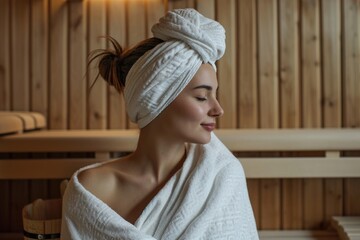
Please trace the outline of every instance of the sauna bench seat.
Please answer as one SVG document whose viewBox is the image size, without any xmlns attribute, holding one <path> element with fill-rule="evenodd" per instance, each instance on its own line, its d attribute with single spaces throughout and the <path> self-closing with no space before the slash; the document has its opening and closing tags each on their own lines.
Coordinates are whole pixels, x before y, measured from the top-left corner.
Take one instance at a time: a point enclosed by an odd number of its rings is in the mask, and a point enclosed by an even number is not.
<svg viewBox="0 0 360 240">
<path fill-rule="evenodd" d="M 256 129 L 252 130 L 234 129 L 221 129 L 214 132 L 220 139 L 239 159 L 244 167 L 247 178 L 341 178 L 360 177 L 360 129 Z M 138 136 L 138 130 L 41 130 L 1 136 L 0 139 L 0 179 L 42 179 L 69 178 L 78 168 L 97 162 L 104 161 L 114 158 L 114 153 L 126 154 L 135 150 Z M 297 154 L 287 154 L 293 152 Z M 351 154 L 343 154 L 347 152 Z"/>
</svg>

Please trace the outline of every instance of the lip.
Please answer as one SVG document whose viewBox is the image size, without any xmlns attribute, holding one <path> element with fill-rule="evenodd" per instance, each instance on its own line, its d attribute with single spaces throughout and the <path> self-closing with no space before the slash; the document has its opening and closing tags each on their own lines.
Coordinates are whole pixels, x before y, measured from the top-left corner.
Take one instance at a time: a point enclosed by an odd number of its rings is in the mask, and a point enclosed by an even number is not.
<svg viewBox="0 0 360 240">
<path fill-rule="evenodd" d="M 215 123 L 204 123 L 206 124 L 201 124 L 202 127 L 206 130 L 210 132 L 214 130 L 216 126 Z"/>
</svg>

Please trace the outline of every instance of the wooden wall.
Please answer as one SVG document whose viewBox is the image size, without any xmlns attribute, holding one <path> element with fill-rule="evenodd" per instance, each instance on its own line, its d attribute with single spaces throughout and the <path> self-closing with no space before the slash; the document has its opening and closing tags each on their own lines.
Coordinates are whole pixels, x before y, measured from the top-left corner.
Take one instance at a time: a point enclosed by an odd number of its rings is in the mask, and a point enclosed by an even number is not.
<svg viewBox="0 0 360 240">
<path fill-rule="evenodd" d="M 102 81 L 98 81 L 92 90 L 88 90 L 96 74 L 93 68 L 86 75 L 86 59 L 88 52 L 94 49 L 107 47 L 107 43 L 98 36 L 112 35 L 126 48 L 151 35 L 150 27 L 167 9 L 187 7 L 194 7 L 208 17 L 217 19 L 227 30 L 227 52 L 218 64 L 219 98 L 226 113 L 219 123 L 219 128 L 333 128 L 360 127 L 360 0 L 174 0 L 167 3 L 163 0 L 6 0 L 0 0 L 0 110 L 39 111 L 47 116 L 49 129 L 113 129 L 134 127 L 127 119 L 122 98 L 112 88 L 108 88 Z M 310 229 L 326 227 L 326 220 L 333 215 L 360 215 L 360 179 L 274 179 L 270 180 L 248 180 L 248 186 L 259 229 Z M 20 210 L 23 205 L 38 197 L 58 197 L 58 181 L 33 181 L 0 181 L 0 232 L 21 230 Z"/>
</svg>

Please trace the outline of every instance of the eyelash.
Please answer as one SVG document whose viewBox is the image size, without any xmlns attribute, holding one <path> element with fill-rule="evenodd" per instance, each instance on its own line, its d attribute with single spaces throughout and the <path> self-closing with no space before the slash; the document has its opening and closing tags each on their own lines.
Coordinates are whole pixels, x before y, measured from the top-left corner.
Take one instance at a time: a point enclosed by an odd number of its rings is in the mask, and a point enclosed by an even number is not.
<svg viewBox="0 0 360 240">
<path fill-rule="evenodd" d="M 196 97 L 197 100 L 200 101 L 206 101 L 208 99 L 200 97 Z"/>
</svg>

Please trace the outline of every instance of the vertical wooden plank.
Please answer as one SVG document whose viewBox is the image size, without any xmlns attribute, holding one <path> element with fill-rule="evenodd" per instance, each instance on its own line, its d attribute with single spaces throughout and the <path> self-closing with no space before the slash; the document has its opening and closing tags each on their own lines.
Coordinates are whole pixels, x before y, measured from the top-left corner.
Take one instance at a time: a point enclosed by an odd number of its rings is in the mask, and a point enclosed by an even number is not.
<svg viewBox="0 0 360 240">
<path fill-rule="evenodd" d="M 300 128 L 300 104 L 299 69 L 299 43 L 298 38 L 299 26 L 299 5 L 297 0 L 280 0 L 279 4 L 280 10 L 279 9 L 280 39 L 280 93 L 281 103 L 280 101 L 281 115 L 280 120 L 281 124 L 281 128 Z"/>
<path fill-rule="evenodd" d="M 127 40 L 129 47 L 132 47 L 141 41 L 145 39 L 146 39 L 147 32 L 146 15 L 146 7 L 145 0 L 142 0 L 138 1 L 128 1 L 127 4 L 127 10 L 128 15 L 127 22 L 127 36 L 128 36 Z M 128 119 L 128 124 L 127 128 L 137 128 L 137 124 L 132 123 Z"/>
<path fill-rule="evenodd" d="M 321 96 L 320 61 L 320 51 L 319 12 L 319 0 L 302 0 L 302 23 L 301 21 L 302 30 L 301 38 L 302 44 L 302 90 L 303 92 L 302 97 L 303 101 L 302 106 L 303 127 L 310 128 L 316 128 L 321 127 Z"/>
<path fill-rule="evenodd" d="M 50 47 L 50 58 L 49 81 L 50 79 L 49 88 L 49 127 L 52 129 L 66 129 L 67 127 L 67 80 L 67 25 L 68 27 L 67 18 L 68 8 L 66 0 L 49 0 L 50 8 Z"/>
<path fill-rule="evenodd" d="M 0 228 L 0 232 L 10 232 L 10 196 L 10 181 L 4 180 L 0 180 L 0 189 L 1 193 L 0 202 L 0 223 L 1 221 Z"/>
<path fill-rule="evenodd" d="M 106 82 L 101 79 L 99 79 L 89 93 L 88 100 L 89 107 L 88 112 L 88 119 L 89 123 L 88 127 L 91 129 L 105 129 L 107 124 L 107 86 Z M 106 6 L 104 1 L 99 1 L 93 0 L 88 2 L 89 6 L 89 23 L 88 27 L 89 35 L 89 50 L 91 51 L 97 49 L 103 49 L 107 46 L 104 38 L 99 38 L 106 35 Z M 89 70 L 89 86 L 95 80 L 98 70 L 96 67 Z"/>
<path fill-rule="evenodd" d="M 258 27 L 259 65 L 259 92 L 260 128 L 277 128 L 279 124 L 278 117 L 278 65 L 277 46 L 278 42 L 277 37 L 277 0 L 258 0 Z M 280 188 L 280 179 L 271 179 L 269 180 L 261 180 L 261 210 L 260 229 L 280 229 L 281 221 Z"/>
<path fill-rule="evenodd" d="M 60 190 L 60 186 L 62 179 L 56 179 L 52 180 L 49 180 L 48 183 L 48 199 L 52 199 L 59 198 L 61 197 Z"/>
<path fill-rule="evenodd" d="M 37 199 L 41 198 L 42 199 L 47 199 L 48 193 L 47 188 L 48 190 L 47 180 L 39 179 L 41 180 L 29 180 L 29 186 L 28 184 L 29 190 L 29 201 L 28 203 L 32 202 Z M 29 154 L 28 158 L 35 159 L 43 159 L 47 158 L 47 153 L 32 153 L 30 154 Z"/>
<path fill-rule="evenodd" d="M 153 0 L 151 1 L 146 1 L 146 19 L 147 31 L 147 35 L 146 33 L 147 38 L 153 37 L 153 35 L 151 31 L 152 26 L 159 21 L 160 18 L 166 13 L 165 8 L 165 1 L 161 0 Z"/>
<path fill-rule="evenodd" d="M 360 187 L 359 189 L 360 183 L 360 179 L 358 178 L 351 178 L 345 180 L 345 192 L 344 201 L 345 205 L 344 210 L 344 214 L 347 216 L 359 216 L 360 214 L 359 197 L 360 199 Z"/>
<path fill-rule="evenodd" d="M 124 1 L 112 0 L 108 2 L 108 34 L 117 40 L 123 49 L 127 47 L 126 32 L 126 18 L 125 5 Z M 126 116 L 125 103 L 122 94 L 119 94 L 115 88 L 109 86 L 108 91 L 108 110 L 109 108 L 108 117 L 108 127 L 111 129 L 126 129 Z"/>
<path fill-rule="evenodd" d="M 280 193 L 281 181 L 278 179 L 271 179 L 267 180 L 260 180 L 260 191 L 261 196 L 260 201 L 261 212 L 260 219 L 260 229 L 265 230 L 275 230 L 281 228 L 281 205 L 280 200 L 281 202 Z"/>
<path fill-rule="evenodd" d="M 324 208 L 325 214 L 324 218 L 325 216 L 326 225 L 330 228 L 331 228 L 330 223 L 331 218 L 334 216 L 342 216 L 343 214 L 343 206 L 344 202 L 343 189 L 343 180 L 341 179 L 326 179 L 324 182 L 324 186 L 325 210 Z"/>
<path fill-rule="evenodd" d="M 11 196 L 10 208 L 11 212 L 10 221 L 10 231 L 13 232 L 22 232 L 23 229 L 22 224 L 22 209 L 25 205 L 29 203 L 29 188 L 28 181 L 24 180 L 14 180 L 12 181 L 11 182 L 11 192 L 10 196 Z"/>
<path fill-rule="evenodd" d="M 70 1 L 69 4 L 69 43 L 69 62 L 68 66 L 69 85 L 68 89 L 69 89 L 68 101 L 69 101 L 68 115 L 69 129 L 86 129 L 86 87 L 87 87 L 85 75 L 86 71 L 86 8 L 87 4 L 82 1 Z"/>
<path fill-rule="evenodd" d="M 277 37 L 277 5 L 275 0 L 268 1 L 264 0 L 258 0 L 258 21 L 259 66 L 259 92 L 260 122 L 260 126 L 263 128 L 277 128 L 279 124 L 278 123 L 278 71 L 277 73 L 278 65 L 277 46 L 278 42 Z"/>
<path fill-rule="evenodd" d="M 341 53 L 340 48 L 341 44 L 340 40 L 341 36 L 341 10 L 340 1 L 334 0 L 322 0 L 321 5 L 321 23 L 322 43 L 321 41 L 322 50 L 323 68 L 322 72 L 323 92 L 323 122 L 325 128 L 341 128 L 342 124 L 341 121 L 342 117 L 341 112 L 341 92 L 342 88 L 341 83 Z M 342 179 L 325 179 L 324 181 L 325 217 L 326 223 L 329 224 L 332 216 L 341 216 L 343 213 L 343 183 Z"/>
<path fill-rule="evenodd" d="M 232 66 L 236 66 L 236 11 L 235 13 L 236 6 L 234 0 L 216 1 L 217 19 L 223 26 L 226 30 L 226 51 L 223 57 L 217 63 L 218 68 L 217 73 L 219 84 L 219 101 L 225 113 L 223 117 L 219 119 L 219 128 L 237 128 L 237 98 L 236 89 L 237 85 L 236 80 L 236 68 Z"/>
<path fill-rule="evenodd" d="M 31 110 L 42 113 L 46 118 L 48 107 L 48 98 L 47 94 L 48 86 L 47 80 L 48 80 L 48 21 L 48 0 L 32 0 L 31 11 L 31 79 Z"/>
<path fill-rule="evenodd" d="M 302 192 L 303 188 L 303 181 L 300 179 L 287 179 L 282 181 L 282 187 L 282 229 L 291 229 L 289 230 L 302 229 L 303 227 L 303 196 Z"/>
<path fill-rule="evenodd" d="M 260 202 L 261 197 L 260 186 L 260 180 L 254 179 L 247 179 L 247 184 L 249 195 L 250 201 L 252 206 L 255 219 L 258 230 L 260 227 L 260 219 L 261 215 Z"/>
<path fill-rule="evenodd" d="M 139 42 L 145 39 L 147 34 L 146 17 L 146 9 L 145 0 L 141 0 L 143 1 L 131 1 L 127 2 L 128 6 L 128 17 L 127 22 L 128 26 L 127 31 L 129 48 L 135 45 Z"/>
<path fill-rule="evenodd" d="M 321 17 L 322 15 L 322 54 L 323 68 L 322 72 L 323 86 L 323 120 L 325 128 L 336 128 L 341 127 L 341 93 L 342 89 L 341 82 L 341 53 L 340 48 L 341 44 L 340 40 L 341 34 L 341 17 L 340 12 L 341 10 L 340 1 L 336 0 L 322 0 L 322 4 L 321 8 L 322 12 Z"/>
<path fill-rule="evenodd" d="M 343 12 L 344 26 L 344 39 L 343 60 L 343 71 L 344 99 L 343 97 L 344 105 L 344 127 L 360 127 L 360 111 L 359 107 L 360 97 L 360 67 L 360 43 L 359 39 L 360 29 L 360 2 L 357 0 L 344 0 Z"/>
<path fill-rule="evenodd" d="M 215 0 L 196 0 L 196 7 L 197 11 L 198 11 L 205 16 L 212 19 L 215 19 L 215 12 L 216 12 L 215 8 L 216 8 L 215 4 Z M 236 8 L 233 9 L 236 11 Z"/>
<path fill-rule="evenodd" d="M 321 96 L 320 61 L 320 49 L 319 16 L 320 12 L 318 0 L 301 0 L 301 16 L 302 20 L 301 24 L 302 58 L 302 107 L 303 127 L 308 128 L 317 128 L 321 127 Z M 304 182 L 304 227 L 307 229 L 316 229 L 320 227 L 323 219 L 324 210 L 323 201 L 323 181 L 320 179 L 306 179 Z"/>
<path fill-rule="evenodd" d="M 169 0 L 168 5 L 169 10 L 175 9 L 188 8 L 195 8 L 195 0 L 180 0 L 182 1 L 176 0 Z"/>
<path fill-rule="evenodd" d="M 0 32 L 4 33 L 0 40 L 0 110 L 9 110 L 11 106 L 11 102 L 10 79 L 10 2 L 8 0 L 0 2 Z"/>
<path fill-rule="evenodd" d="M 324 194 L 323 179 L 305 179 L 304 182 L 304 207 L 303 205 L 304 211 L 304 229 L 318 229 L 322 227 L 322 224 L 324 212 L 324 207 L 323 200 Z"/>
<path fill-rule="evenodd" d="M 43 199 L 47 199 L 48 195 L 48 191 L 47 181 L 45 180 L 30 180 L 29 183 L 29 195 L 30 195 L 29 199 L 29 203 L 34 201 L 35 200 L 40 198 Z"/>
<path fill-rule="evenodd" d="M 239 128 L 258 128 L 258 97 L 257 90 L 258 86 L 257 81 L 257 30 L 256 7 L 256 1 L 248 0 L 240 0 L 238 3 L 238 31 L 239 35 L 238 46 L 238 70 L 239 68 L 238 77 L 238 82 L 239 110 L 238 108 L 239 116 Z"/>
<path fill-rule="evenodd" d="M 280 0 L 279 5 L 279 31 L 280 41 L 279 45 L 280 61 L 280 122 L 281 128 L 300 128 L 300 107 L 299 100 L 300 96 L 299 77 L 299 43 L 298 39 L 299 25 L 299 4 L 297 0 Z M 282 182 L 282 229 L 302 229 L 302 222 L 303 218 L 302 209 L 302 179 L 284 179 Z M 284 154 L 282 156 L 290 156 Z"/>
<path fill-rule="evenodd" d="M 343 74 L 343 98 L 344 114 L 343 118 L 344 122 L 344 127 L 360 127 L 360 111 L 359 107 L 360 97 L 360 51 L 360 42 L 359 38 L 360 34 L 360 0 L 343 0 L 343 21 L 344 19 L 343 28 L 343 52 L 342 56 Z M 360 194 L 360 179 L 345 179 L 345 199 L 344 214 L 349 215 L 360 215 L 360 206 L 359 202 Z"/>
<path fill-rule="evenodd" d="M 24 111 L 29 110 L 30 105 L 29 90 L 29 57 L 30 51 L 29 44 L 30 28 L 29 24 L 30 20 L 30 6 L 29 1 L 15 0 L 11 2 L 12 6 L 11 11 L 12 9 L 12 29 L 11 31 L 12 35 L 11 40 L 12 80 L 12 110 L 20 110 Z"/>
<path fill-rule="evenodd" d="M 239 115 L 238 122 L 238 126 L 241 128 L 258 128 L 258 120 L 257 81 L 257 53 L 256 8 L 256 1 L 250 0 L 239 0 L 237 6 L 237 22 L 238 41 L 237 48 L 238 46 L 237 57 L 238 61 L 237 66 L 238 71 L 237 73 L 238 89 L 237 87 L 238 95 L 238 108 L 237 110 Z M 247 179 L 250 199 L 252 205 L 255 218 L 258 227 L 260 227 L 260 180 L 252 179 Z"/>
</svg>

